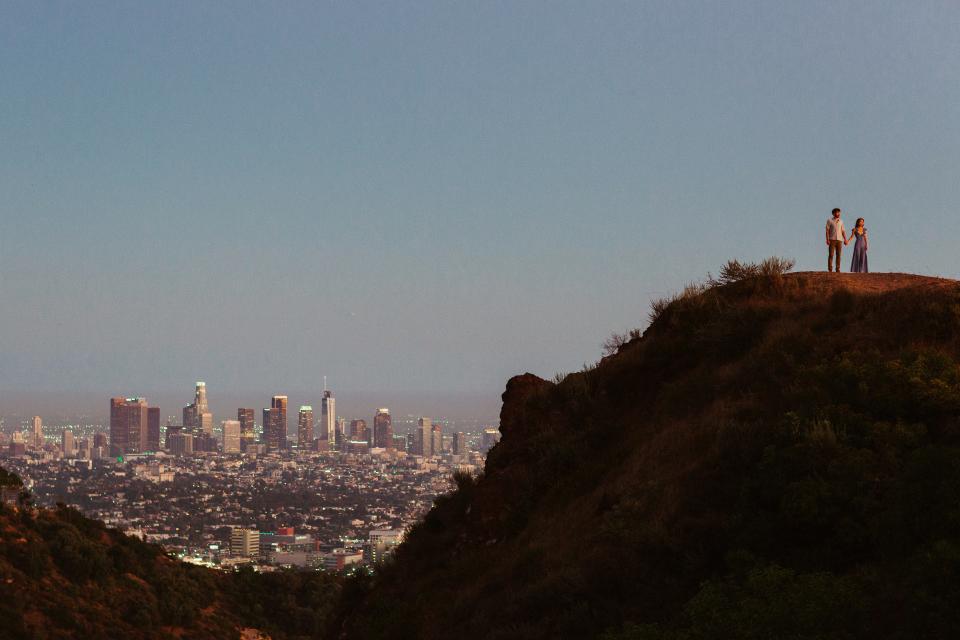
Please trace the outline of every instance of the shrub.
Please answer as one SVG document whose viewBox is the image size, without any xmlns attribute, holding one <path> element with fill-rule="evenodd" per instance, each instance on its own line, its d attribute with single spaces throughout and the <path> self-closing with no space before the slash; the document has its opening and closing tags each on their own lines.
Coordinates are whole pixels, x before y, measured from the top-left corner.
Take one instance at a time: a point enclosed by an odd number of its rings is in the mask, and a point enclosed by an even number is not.
<svg viewBox="0 0 960 640">
<path fill-rule="evenodd" d="M 735 259 L 730 260 L 721 267 L 719 278 L 714 280 L 711 276 L 707 276 L 712 284 L 719 285 L 730 284 L 757 277 L 779 277 L 792 270 L 795 265 L 795 260 L 773 256 L 758 262 L 741 262 Z"/>
<path fill-rule="evenodd" d="M 679 302 L 691 300 L 703 294 L 713 287 L 715 283 L 709 280 L 704 283 L 698 283 L 696 282 L 687 284 L 681 292 L 673 295 L 657 299 L 651 302 L 651 310 L 648 316 L 651 324 L 655 322 L 660 318 L 667 308 Z"/>
<path fill-rule="evenodd" d="M 639 329 L 633 329 L 622 334 L 616 332 L 612 333 L 601 345 L 604 357 L 616 354 L 625 345 L 632 341 L 641 337 L 641 333 Z"/>
</svg>

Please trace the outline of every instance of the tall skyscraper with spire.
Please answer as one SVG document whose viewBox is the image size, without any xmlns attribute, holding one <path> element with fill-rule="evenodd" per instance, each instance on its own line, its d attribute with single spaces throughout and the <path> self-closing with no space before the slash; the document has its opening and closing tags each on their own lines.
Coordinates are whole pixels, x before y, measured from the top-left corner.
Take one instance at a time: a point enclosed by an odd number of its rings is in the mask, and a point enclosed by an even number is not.
<svg viewBox="0 0 960 640">
<path fill-rule="evenodd" d="M 334 450 L 336 442 L 336 422 L 335 399 L 332 391 L 327 390 L 325 385 L 322 401 L 320 431 L 319 437 L 328 441 L 328 450 Z"/>
</svg>

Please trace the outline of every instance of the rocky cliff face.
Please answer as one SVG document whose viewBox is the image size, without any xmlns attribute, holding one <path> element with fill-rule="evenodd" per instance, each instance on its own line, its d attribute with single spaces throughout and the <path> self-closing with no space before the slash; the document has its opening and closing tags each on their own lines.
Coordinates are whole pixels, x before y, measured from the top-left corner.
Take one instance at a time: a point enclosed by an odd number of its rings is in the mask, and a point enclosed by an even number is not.
<svg viewBox="0 0 960 640">
<path fill-rule="evenodd" d="M 798 274 L 779 278 L 755 278 L 680 299 L 665 310 L 641 338 L 628 342 L 614 355 L 555 384 L 525 373 L 507 383 L 501 417 L 502 441 L 491 453 L 481 479 L 460 478 L 458 492 L 441 499 L 339 629 L 345 637 L 488 638 L 543 638 L 940 637 L 960 627 L 960 427 L 960 289 L 957 282 L 903 275 Z"/>
</svg>

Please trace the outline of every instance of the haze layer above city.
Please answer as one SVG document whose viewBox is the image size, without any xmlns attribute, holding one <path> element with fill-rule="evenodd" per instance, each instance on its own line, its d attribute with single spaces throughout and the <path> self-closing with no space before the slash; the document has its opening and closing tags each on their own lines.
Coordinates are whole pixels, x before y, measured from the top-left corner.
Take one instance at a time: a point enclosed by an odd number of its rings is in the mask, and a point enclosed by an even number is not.
<svg viewBox="0 0 960 640">
<path fill-rule="evenodd" d="M 608 334 L 645 325 L 648 305 L 732 258 L 756 259 L 775 254 L 796 259 L 799 271 L 823 269 L 823 223 L 834 206 L 850 221 L 863 215 L 871 232 L 871 269 L 958 277 L 952 239 L 960 234 L 960 120 L 957 116 L 960 6 L 952 2 L 808 2 L 776 7 L 759 2 L 280 4 L 5 4 L 0 28 L 4 77 L 0 93 L 0 414 L 106 413 L 112 396 L 143 396 L 175 416 L 199 379 L 208 382 L 214 413 L 227 418 L 237 406 L 263 407 L 273 394 L 288 394 L 295 404 L 317 403 L 325 374 L 348 414 L 369 417 L 381 405 L 402 413 L 493 418 L 507 378 L 527 370 L 547 378 L 595 361 Z"/>
</svg>

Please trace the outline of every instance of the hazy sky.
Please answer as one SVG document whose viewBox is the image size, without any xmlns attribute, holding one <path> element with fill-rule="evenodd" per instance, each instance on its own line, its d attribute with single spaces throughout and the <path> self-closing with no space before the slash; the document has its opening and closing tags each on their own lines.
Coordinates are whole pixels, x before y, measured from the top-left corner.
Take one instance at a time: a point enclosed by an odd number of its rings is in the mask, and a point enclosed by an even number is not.
<svg viewBox="0 0 960 640">
<path fill-rule="evenodd" d="M 529 370 L 547 377 L 595 361 L 609 332 L 644 325 L 650 298 L 675 290 L 732 257 L 794 256 L 800 269 L 824 268 L 823 225 L 833 205 L 867 218 L 872 269 L 956 276 L 960 226 L 960 5 L 954 0 L 837 2 L 485 2 L 319 2 L 1 3 L 0 8 L 0 389 L 66 390 L 145 395 L 177 390 L 189 401 L 194 380 L 205 379 L 211 389 L 271 393 L 320 387 L 324 373 L 338 392 L 480 393 L 496 400 L 508 376 Z"/>
</svg>

